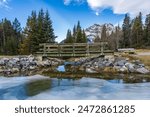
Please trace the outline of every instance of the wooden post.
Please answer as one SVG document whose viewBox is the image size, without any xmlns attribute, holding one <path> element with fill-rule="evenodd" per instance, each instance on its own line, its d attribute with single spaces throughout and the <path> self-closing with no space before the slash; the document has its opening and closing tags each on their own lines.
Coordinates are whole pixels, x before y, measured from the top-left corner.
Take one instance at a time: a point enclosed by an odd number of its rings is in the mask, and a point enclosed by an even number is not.
<svg viewBox="0 0 150 117">
<path fill-rule="evenodd" d="M 75 44 L 73 42 L 73 57 L 75 57 Z"/>
<path fill-rule="evenodd" d="M 58 55 L 57 56 L 61 57 L 61 45 L 58 44 L 57 51 L 58 49 Z"/>
<path fill-rule="evenodd" d="M 46 44 L 44 42 L 44 52 L 43 56 L 46 56 Z"/>
<path fill-rule="evenodd" d="M 89 50 L 89 44 L 87 42 L 86 49 L 87 49 L 86 52 L 86 56 L 89 56 L 90 55 Z"/>
<path fill-rule="evenodd" d="M 104 55 L 104 43 L 102 41 L 100 45 L 101 45 L 101 55 Z"/>
</svg>

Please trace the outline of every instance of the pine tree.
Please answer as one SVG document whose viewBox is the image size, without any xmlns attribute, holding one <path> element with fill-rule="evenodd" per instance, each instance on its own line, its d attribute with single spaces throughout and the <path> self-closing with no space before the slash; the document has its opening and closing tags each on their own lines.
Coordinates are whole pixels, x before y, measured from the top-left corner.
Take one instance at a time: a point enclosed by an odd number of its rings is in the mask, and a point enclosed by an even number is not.
<svg viewBox="0 0 150 117">
<path fill-rule="evenodd" d="M 37 21 L 38 35 L 37 39 L 38 37 L 38 43 L 44 43 L 46 41 L 44 37 L 44 33 L 46 30 L 43 24 L 44 24 L 44 13 L 43 9 L 41 9 L 38 14 Z"/>
<path fill-rule="evenodd" d="M 73 33 L 72 37 L 73 39 L 73 43 L 77 42 L 76 41 L 76 36 L 77 32 L 76 25 L 74 25 L 73 29 Z"/>
<path fill-rule="evenodd" d="M 16 43 L 12 41 L 16 41 L 14 40 L 15 36 L 14 38 L 14 32 L 12 24 L 10 20 L 7 20 L 6 17 L 3 21 L 3 54 L 10 55 L 11 54 L 12 55 L 14 53 L 16 54 L 16 50 L 15 52 L 13 52 L 12 51 L 12 47 L 11 49 L 12 45 L 11 47 L 12 43 Z"/>
<path fill-rule="evenodd" d="M 82 37 L 83 43 L 87 43 L 87 39 L 86 34 L 83 28 Z"/>
<path fill-rule="evenodd" d="M 128 47 L 132 46 L 131 45 L 131 33 L 130 35 L 131 31 L 131 27 L 130 18 L 128 14 L 126 14 L 124 19 L 122 27 L 123 35 L 122 45 L 121 46 L 125 48 Z"/>
<path fill-rule="evenodd" d="M 55 41 L 56 36 L 54 35 L 54 31 L 52 27 L 52 20 L 51 22 L 50 17 L 48 11 L 44 12 L 43 9 L 41 9 L 38 14 L 38 17 L 36 11 L 32 11 L 31 15 L 27 20 L 27 22 L 26 27 L 24 32 L 25 34 L 26 40 L 21 45 L 21 50 L 23 53 L 22 47 L 29 47 L 27 48 L 29 49 L 25 48 L 25 50 L 26 53 L 33 53 L 33 54 L 39 50 L 39 44 L 44 43 L 54 43 Z M 29 50 L 29 52 L 26 52 L 27 51 Z M 27 42 L 28 40 L 28 44 Z"/>
<path fill-rule="evenodd" d="M 82 41 L 82 30 L 80 29 L 77 30 L 76 43 L 82 43 L 83 39 Z"/>
<path fill-rule="evenodd" d="M 73 43 L 73 38 L 72 37 L 71 30 L 68 30 L 67 33 L 66 40 L 65 38 L 65 43 Z"/>
<path fill-rule="evenodd" d="M 38 38 L 39 34 L 38 36 L 38 31 L 37 16 L 36 11 L 32 11 L 31 16 L 28 17 L 25 29 L 24 30 L 25 39 L 24 39 L 22 44 L 20 46 L 22 47 L 20 48 L 21 50 L 20 49 L 22 55 L 24 50 L 28 50 L 29 51 L 25 53 L 32 53 L 32 54 L 38 50 L 39 44 L 38 46 L 39 42 Z M 26 48 L 23 48 L 24 47 Z"/>
<path fill-rule="evenodd" d="M 14 35 L 15 39 L 16 43 L 15 41 L 16 45 L 16 51 L 13 51 L 17 54 L 19 54 L 19 48 L 20 44 L 22 41 L 22 31 L 21 33 L 22 30 L 21 25 L 17 18 L 15 18 L 15 20 L 13 22 Z"/>
<path fill-rule="evenodd" d="M 45 16 L 44 24 L 44 28 L 46 32 L 43 34 L 45 34 L 44 37 L 44 39 L 45 37 L 44 42 L 50 43 L 54 43 L 55 41 L 56 36 L 55 36 L 53 27 L 52 26 L 52 22 L 50 18 L 50 16 L 48 11 L 47 9 Z"/>
<path fill-rule="evenodd" d="M 101 36 L 101 41 L 104 41 L 102 42 L 107 41 L 106 28 L 105 24 L 104 26 L 103 24 Z"/>
<path fill-rule="evenodd" d="M 144 33 L 145 33 L 144 41 L 145 45 L 150 46 L 150 15 L 149 13 L 146 17 L 145 22 L 145 29 Z"/>
<path fill-rule="evenodd" d="M 80 25 L 80 21 L 78 21 L 76 31 L 76 43 L 86 43 L 87 41 L 85 31 L 83 30 L 82 29 Z"/>
<path fill-rule="evenodd" d="M 78 21 L 77 25 L 76 34 L 77 32 L 76 37 L 76 43 L 82 43 L 82 32 L 80 24 L 80 21 Z"/>
<path fill-rule="evenodd" d="M 78 20 L 77 27 L 75 24 L 73 28 L 73 32 L 71 35 L 71 30 L 69 30 L 67 31 L 67 35 L 65 41 L 63 42 L 68 43 L 66 42 L 75 43 L 86 43 L 87 42 L 87 38 L 84 29 L 83 31 L 80 25 L 80 23 Z"/>
<path fill-rule="evenodd" d="M 143 42 L 143 28 L 142 19 L 142 15 L 143 14 L 139 13 L 139 17 L 138 15 L 133 21 L 132 32 L 131 30 L 132 36 L 132 46 L 136 48 L 138 48 L 142 46 Z"/>
</svg>

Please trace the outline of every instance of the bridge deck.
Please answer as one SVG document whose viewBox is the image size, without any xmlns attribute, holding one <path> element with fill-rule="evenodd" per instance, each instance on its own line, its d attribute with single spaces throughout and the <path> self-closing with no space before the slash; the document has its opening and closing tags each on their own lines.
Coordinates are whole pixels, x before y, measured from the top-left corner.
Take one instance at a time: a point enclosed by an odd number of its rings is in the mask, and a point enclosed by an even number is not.
<svg viewBox="0 0 150 117">
<path fill-rule="evenodd" d="M 83 43 L 65 44 L 50 44 L 44 43 L 46 44 L 40 44 L 41 47 L 39 52 L 36 53 L 36 54 L 44 56 L 55 57 L 82 57 L 96 55 L 113 54 L 113 51 L 111 50 L 107 50 L 106 48 L 107 42 L 103 42 L 101 43 L 95 43 L 91 44 Z"/>
</svg>

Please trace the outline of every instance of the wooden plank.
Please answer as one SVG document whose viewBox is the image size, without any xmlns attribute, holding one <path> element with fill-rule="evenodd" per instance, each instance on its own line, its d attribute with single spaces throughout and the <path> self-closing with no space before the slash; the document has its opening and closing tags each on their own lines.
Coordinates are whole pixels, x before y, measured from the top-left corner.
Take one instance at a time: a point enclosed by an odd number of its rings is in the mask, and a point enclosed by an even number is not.
<svg viewBox="0 0 150 117">
<path fill-rule="evenodd" d="M 39 45 L 44 47 L 42 48 L 41 46 L 40 51 L 42 52 L 38 52 L 35 54 L 40 54 L 41 56 L 41 54 L 49 56 L 59 56 L 57 57 L 66 56 L 90 56 L 94 54 L 94 55 L 101 54 L 102 50 L 105 53 L 113 53 L 113 51 L 107 50 L 107 51 L 100 48 L 103 46 L 107 44 L 107 42 L 102 42 L 104 43 L 96 43 L 92 44 L 82 43 L 64 44 L 50 44 L 44 43 L 46 44 L 41 44 Z"/>
</svg>

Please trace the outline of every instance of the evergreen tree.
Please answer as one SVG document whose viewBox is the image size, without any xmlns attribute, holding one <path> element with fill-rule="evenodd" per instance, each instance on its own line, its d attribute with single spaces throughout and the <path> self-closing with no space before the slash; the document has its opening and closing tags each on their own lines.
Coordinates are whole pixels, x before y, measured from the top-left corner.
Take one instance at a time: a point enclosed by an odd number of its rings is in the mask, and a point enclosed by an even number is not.
<svg viewBox="0 0 150 117">
<path fill-rule="evenodd" d="M 150 46 L 150 15 L 149 13 L 146 17 L 145 24 L 145 28 L 144 32 L 145 34 L 144 41 L 145 45 Z"/>
<path fill-rule="evenodd" d="M 66 40 L 65 38 L 65 43 L 73 43 L 73 39 L 71 34 L 71 30 L 68 30 L 67 33 Z"/>
<path fill-rule="evenodd" d="M 66 40 L 63 42 L 67 43 L 69 38 L 70 41 L 68 42 L 75 43 L 86 43 L 87 42 L 87 38 L 84 29 L 83 31 L 80 25 L 80 22 L 78 21 L 77 26 L 75 24 L 73 28 L 73 33 L 71 36 L 71 32 L 69 29 L 67 32 Z"/>
<path fill-rule="evenodd" d="M 82 43 L 83 39 L 82 41 L 82 30 L 80 25 L 80 21 L 78 21 L 77 26 L 76 33 L 77 31 L 76 38 L 76 43 Z"/>
<path fill-rule="evenodd" d="M 28 17 L 26 27 L 24 32 L 25 34 L 26 39 L 21 45 L 21 50 L 23 55 L 23 52 L 28 53 L 34 53 L 38 51 L 39 49 L 39 44 L 44 43 L 53 43 L 55 42 L 55 38 L 56 38 L 54 34 L 54 31 L 52 27 L 52 20 L 51 22 L 50 17 L 48 11 L 44 12 L 43 9 L 41 9 L 38 14 L 38 17 L 36 11 L 32 11 L 31 15 L 32 16 Z M 23 50 L 22 48 L 24 47 L 28 47 L 28 49 L 26 48 Z M 28 51 L 30 52 L 27 52 Z"/>
<path fill-rule="evenodd" d="M 130 35 L 131 31 L 131 27 L 130 18 L 128 14 L 126 14 L 124 19 L 122 27 L 123 35 L 122 45 L 121 46 L 125 48 L 128 47 L 132 46 L 131 45 L 131 33 Z"/>
<path fill-rule="evenodd" d="M 132 46 L 138 48 L 142 46 L 143 42 L 143 28 L 142 19 L 142 15 L 143 14 L 139 13 L 139 17 L 138 15 L 133 21 L 132 33 L 131 31 L 132 35 Z"/>
<path fill-rule="evenodd" d="M 74 25 L 73 30 L 73 35 L 72 36 L 74 44 L 76 41 L 76 36 L 77 32 L 76 25 Z"/>
<path fill-rule="evenodd" d="M 55 41 L 56 36 L 55 36 L 53 27 L 52 26 L 52 22 L 50 18 L 50 16 L 48 10 L 47 10 L 45 15 L 44 28 L 46 32 L 45 31 L 44 39 L 45 37 L 44 41 L 48 43 L 54 43 Z"/>
<path fill-rule="evenodd" d="M 37 33 L 38 37 L 36 38 L 38 38 L 37 42 L 40 43 L 44 43 L 46 41 L 44 37 L 46 35 L 44 35 L 46 31 L 45 27 L 43 26 L 46 26 L 42 24 L 44 24 L 44 20 L 45 16 L 44 18 L 44 13 L 43 9 L 41 9 L 38 14 L 37 21 L 38 35 Z"/>
<path fill-rule="evenodd" d="M 101 36 L 101 41 L 103 41 L 103 42 L 107 40 L 106 30 L 106 26 L 104 25 L 103 24 Z"/>
<path fill-rule="evenodd" d="M 16 50 L 13 51 L 17 54 L 19 54 L 19 48 L 20 44 L 22 41 L 22 31 L 21 33 L 22 30 L 21 25 L 17 18 L 15 18 L 15 20 L 13 22 L 14 36 L 16 43 L 15 41 L 16 45 Z"/>
<path fill-rule="evenodd" d="M 28 44 L 26 45 L 25 46 L 25 47 L 29 47 L 29 49 L 24 48 L 25 50 L 29 50 L 28 54 L 29 53 L 33 53 L 37 51 L 39 47 L 39 30 L 41 29 L 38 29 L 37 18 L 37 16 L 36 11 L 32 11 L 31 15 L 32 16 L 28 17 L 27 22 L 24 33 L 25 33 L 26 39 L 26 41 L 25 42 L 28 40 L 30 42 L 27 43 L 24 43 L 20 46 L 24 46 L 25 45 L 23 44 Z"/>
<path fill-rule="evenodd" d="M 82 37 L 82 31 L 83 30 L 79 29 L 77 31 L 76 39 L 76 43 L 82 43 L 83 42 Z"/>
<path fill-rule="evenodd" d="M 12 22 L 9 20 L 5 18 L 6 19 L 2 19 L 2 21 L 0 23 L 0 53 L 6 55 L 16 55 L 18 54 L 19 44 L 20 43 L 19 40 L 22 34 L 21 33 L 21 29 L 19 21 L 15 18 L 14 22 Z"/>
<path fill-rule="evenodd" d="M 86 34 L 83 28 L 82 37 L 83 43 L 87 43 L 87 39 Z"/>
<path fill-rule="evenodd" d="M 17 36 L 17 33 L 21 33 L 22 30 L 21 25 L 17 18 L 15 18 L 13 22 L 13 28 Z"/>
</svg>

